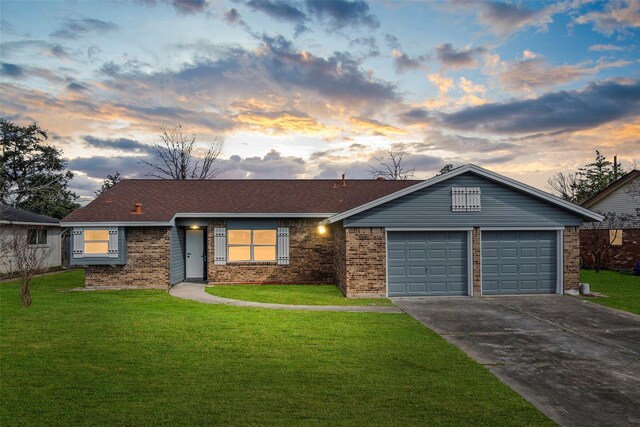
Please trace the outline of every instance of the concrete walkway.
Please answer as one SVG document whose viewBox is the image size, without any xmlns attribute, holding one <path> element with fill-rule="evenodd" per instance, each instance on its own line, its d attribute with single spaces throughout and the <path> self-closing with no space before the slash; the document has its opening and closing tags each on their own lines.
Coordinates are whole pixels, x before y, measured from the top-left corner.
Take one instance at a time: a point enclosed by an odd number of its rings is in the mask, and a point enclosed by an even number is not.
<svg viewBox="0 0 640 427">
<path fill-rule="evenodd" d="M 320 305 L 294 305 L 253 302 L 224 298 L 212 295 L 205 292 L 205 284 L 183 282 L 172 287 L 169 291 L 170 295 L 179 298 L 210 304 L 219 304 L 235 306 L 285 310 L 327 311 L 334 312 L 359 312 L 382 313 L 403 313 L 403 311 L 394 306 L 342 306 Z"/>
<path fill-rule="evenodd" d="M 484 365 L 504 382 L 560 425 L 567 426 L 640 425 L 640 316 L 608 308 L 573 297 L 552 295 L 546 296 L 475 298 L 394 298 L 393 303 L 461 349 L 478 362 Z"/>
</svg>

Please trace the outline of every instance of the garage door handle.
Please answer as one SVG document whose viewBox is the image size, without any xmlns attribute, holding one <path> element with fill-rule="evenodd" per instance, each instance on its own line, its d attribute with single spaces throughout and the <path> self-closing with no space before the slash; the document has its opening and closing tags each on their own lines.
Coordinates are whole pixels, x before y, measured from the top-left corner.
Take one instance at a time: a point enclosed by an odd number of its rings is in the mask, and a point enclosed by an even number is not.
<svg viewBox="0 0 640 427">
<path fill-rule="evenodd" d="M 429 270 L 429 267 L 425 267 L 425 272 L 426 274 Z"/>
</svg>

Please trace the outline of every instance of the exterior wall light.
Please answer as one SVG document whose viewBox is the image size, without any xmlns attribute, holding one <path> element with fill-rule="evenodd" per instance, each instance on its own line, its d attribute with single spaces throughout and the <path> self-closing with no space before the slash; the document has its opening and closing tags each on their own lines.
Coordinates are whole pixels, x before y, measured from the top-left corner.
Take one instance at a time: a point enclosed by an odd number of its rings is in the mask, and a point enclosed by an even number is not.
<svg viewBox="0 0 640 427">
<path fill-rule="evenodd" d="M 189 229 L 196 230 L 200 229 L 200 226 L 197 225 L 193 225 L 189 227 L 191 228 Z"/>
<path fill-rule="evenodd" d="M 321 235 L 323 235 L 327 233 L 327 227 L 324 225 L 319 225 L 318 228 L 318 233 Z"/>
</svg>

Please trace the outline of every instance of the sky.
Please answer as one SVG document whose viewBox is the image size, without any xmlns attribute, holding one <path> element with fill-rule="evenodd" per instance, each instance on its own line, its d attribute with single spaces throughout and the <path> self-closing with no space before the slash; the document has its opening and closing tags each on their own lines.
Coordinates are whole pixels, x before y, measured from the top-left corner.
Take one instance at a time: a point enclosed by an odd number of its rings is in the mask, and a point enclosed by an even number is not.
<svg viewBox="0 0 640 427">
<path fill-rule="evenodd" d="M 141 161 L 150 159 L 152 145 L 159 142 L 159 127 L 178 125 L 197 136 L 199 156 L 216 136 L 224 140 L 220 178 L 340 178 L 370 178 L 370 168 L 387 148 L 407 151 L 406 168 L 415 168 L 415 179 L 431 178 L 444 164 L 476 164 L 548 191 L 546 181 L 555 171 L 571 172 L 593 159 L 596 148 L 609 157 L 618 156 L 628 168 L 640 159 L 640 1 L 603 2 L 584 0 L 557 2 L 462 1 L 434 2 L 337 0 L 333 1 L 252 0 L 0 1 L 0 116 L 23 125 L 35 122 L 49 133 L 49 143 L 61 149 L 75 175 L 70 186 L 86 203 L 107 175 L 119 171 L 127 178 L 144 178 L 148 170 Z"/>
</svg>

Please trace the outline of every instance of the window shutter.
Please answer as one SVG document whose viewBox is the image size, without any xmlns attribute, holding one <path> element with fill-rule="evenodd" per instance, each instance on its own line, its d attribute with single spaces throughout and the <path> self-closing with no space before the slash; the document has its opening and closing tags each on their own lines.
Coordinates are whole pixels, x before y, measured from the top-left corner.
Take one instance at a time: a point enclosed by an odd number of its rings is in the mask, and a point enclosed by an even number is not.
<svg viewBox="0 0 640 427">
<path fill-rule="evenodd" d="M 108 245 L 108 258 L 118 258 L 118 239 L 119 237 L 118 228 L 109 228 L 108 233 L 109 238 Z"/>
<path fill-rule="evenodd" d="M 451 191 L 452 199 L 452 212 L 477 212 L 481 211 L 481 191 L 480 187 L 452 187 Z"/>
<path fill-rule="evenodd" d="M 84 246 L 84 234 L 83 229 L 74 228 L 72 232 L 72 254 L 73 258 L 83 258 L 84 250 L 83 252 Z"/>
<path fill-rule="evenodd" d="M 461 212 L 466 211 L 466 206 L 465 208 L 466 200 L 466 187 L 452 187 L 452 212 Z"/>
<path fill-rule="evenodd" d="M 289 227 L 278 227 L 277 232 L 277 263 L 281 265 L 289 265 Z"/>
<path fill-rule="evenodd" d="M 472 211 L 477 212 L 481 211 L 481 192 L 480 187 L 467 187 L 467 211 Z"/>
<path fill-rule="evenodd" d="M 214 228 L 214 265 L 226 265 L 226 228 Z"/>
</svg>

